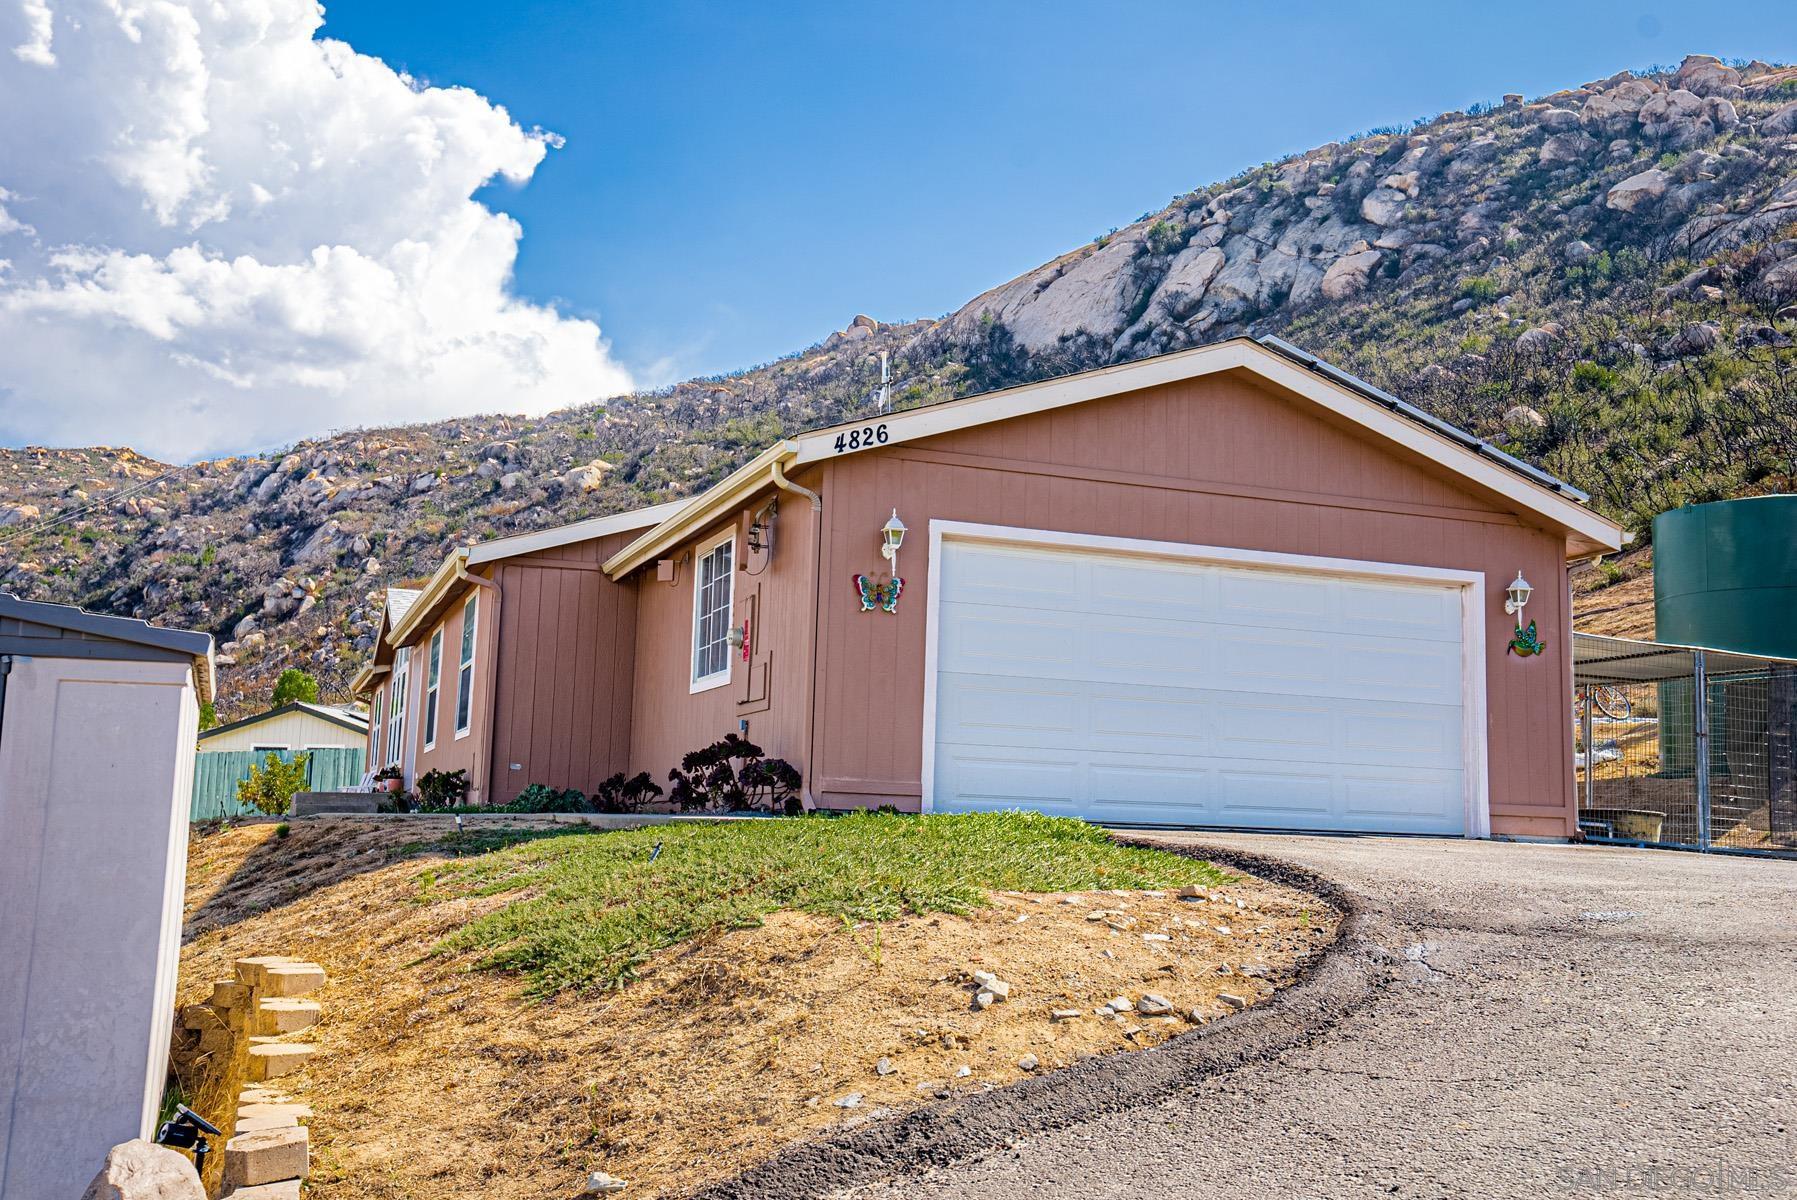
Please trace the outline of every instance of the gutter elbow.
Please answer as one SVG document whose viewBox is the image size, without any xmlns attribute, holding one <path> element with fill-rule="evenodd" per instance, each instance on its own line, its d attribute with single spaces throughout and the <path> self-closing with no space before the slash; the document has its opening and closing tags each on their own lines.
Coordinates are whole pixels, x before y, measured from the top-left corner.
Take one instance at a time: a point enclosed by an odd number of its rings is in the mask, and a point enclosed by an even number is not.
<svg viewBox="0 0 1797 1200">
<path fill-rule="evenodd" d="M 771 464 L 771 476 L 775 484 L 781 489 L 807 497 L 814 512 L 821 512 L 823 507 L 822 497 L 815 491 L 790 481 L 785 475 L 782 463 L 777 459 Z"/>
</svg>

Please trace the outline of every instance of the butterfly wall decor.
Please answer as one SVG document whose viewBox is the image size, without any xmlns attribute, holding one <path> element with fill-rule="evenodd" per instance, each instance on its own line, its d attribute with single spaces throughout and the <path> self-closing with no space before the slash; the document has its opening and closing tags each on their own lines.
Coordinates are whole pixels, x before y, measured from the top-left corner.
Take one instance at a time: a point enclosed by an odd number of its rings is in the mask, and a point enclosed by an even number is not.
<svg viewBox="0 0 1797 1200">
<path fill-rule="evenodd" d="M 895 576 L 883 582 L 865 574 L 856 574 L 854 578 L 861 605 L 861 611 L 868 612 L 878 609 L 887 613 L 894 613 L 904 586 L 904 579 Z"/>
</svg>

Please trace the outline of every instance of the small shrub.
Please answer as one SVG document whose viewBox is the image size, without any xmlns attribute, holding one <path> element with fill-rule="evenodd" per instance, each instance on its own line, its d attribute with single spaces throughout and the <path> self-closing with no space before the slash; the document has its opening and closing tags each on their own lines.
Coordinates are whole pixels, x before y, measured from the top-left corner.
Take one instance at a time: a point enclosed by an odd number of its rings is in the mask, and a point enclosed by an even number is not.
<svg viewBox="0 0 1797 1200">
<path fill-rule="evenodd" d="M 417 784 L 421 811 L 437 811 L 457 806 L 467 794 L 469 783 L 466 770 L 460 769 L 450 772 L 434 769 L 419 777 Z"/>
<path fill-rule="evenodd" d="M 663 790 L 645 771 L 627 779 L 622 771 L 602 780 L 592 795 L 592 809 L 602 813 L 621 813 L 638 811 L 663 794 Z"/>
<path fill-rule="evenodd" d="M 291 831 L 290 825 L 286 822 L 282 822 L 275 827 L 273 835 L 277 838 L 285 838 L 289 836 Z"/>
<path fill-rule="evenodd" d="M 1599 364 L 1588 361 L 1581 361 L 1574 366 L 1572 373 L 1572 382 L 1575 388 L 1581 391 L 1597 393 L 1609 393 L 1614 391 L 1619 381 L 1619 376 L 1613 371 Z"/>
<path fill-rule="evenodd" d="M 316 679 L 308 673 L 298 668 L 286 668 L 278 678 L 271 696 L 271 707 L 278 707 L 295 702 L 317 703 L 319 698 L 319 687 Z"/>
<path fill-rule="evenodd" d="M 683 756 L 680 766 L 670 772 L 670 799 L 681 810 L 720 811 L 750 809 L 789 813 L 799 810 L 797 791 L 800 781 L 799 772 L 783 759 L 764 759 L 762 748 L 733 733 L 722 740 Z"/>
<path fill-rule="evenodd" d="M 277 753 L 269 751 L 262 766 L 252 765 L 249 777 L 237 783 L 237 797 L 239 802 L 251 805 L 267 815 L 282 815 L 289 811 L 293 795 L 306 788 L 308 755 L 296 755 L 292 762 L 283 762 Z"/>
<path fill-rule="evenodd" d="M 524 813 L 576 813 L 589 811 L 584 793 L 574 788 L 559 790 L 543 784 L 530 784 L 505 808 L 509 811 Z"/>
<path fill-rule="evenodd" d="M 1462 281 L 1459 290 L 1460 298 L 1483 302 L 1488 302 L 1497 298 L 1501 290 L 1497 281 L 1487 276 L 1471 276 Z"/>
</svg>

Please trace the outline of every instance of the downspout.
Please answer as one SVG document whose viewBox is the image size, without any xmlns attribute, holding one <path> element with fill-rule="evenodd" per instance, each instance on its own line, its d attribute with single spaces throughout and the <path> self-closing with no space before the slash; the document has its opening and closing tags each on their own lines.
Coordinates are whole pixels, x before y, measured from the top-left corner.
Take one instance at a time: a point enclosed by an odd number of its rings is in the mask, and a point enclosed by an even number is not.
<svg viewBox="0 0 1797 1200">
<path fill-rule="evenodd" d="M 817 808 L 812 786 L 817 779 L 816 730 L 819 641 L 822 603 L 821 584 L 821 553 L 823 538 L 823 500 L 819 493 L 788 480 L 784 473 L 782 462 L 776 458 L 771 465 L 771 477 L 779 488 L 808 498 L 811 506 L 814 552 L 811 583 L 812 599 L 810 605 L 812 615 L 807 683 L 806 725 L 804 739 L 806 754 L 802 802 L 807 811 Z"/>
<path fill-rule="evenodd" d="M 498 582 L 467 572 L 465 554 L 457 562 L 456 577 L 459 582 L 470 583 L 488 591 L 492 597 L 491 614 L 479 622 L 483 626 L 491 622 L 491 643 L 495 649 L 482 683 L 482 714 L 486 727 L 484 737 L 476 741 L 481 760 L 473 778 L 484 781 L 481 798 L 482 805 L 492 804 L 494 792 L 491 763 L 497 723 L 494 707 L 499 661 L 500 613 L 503 592 Z M 478 629 L 475 661 L 479 662 Z"/>
<path fill-rule="evenodd" d="M 13 663 L 13 656 L 9 654 L 0 654 L 0 740 L 3 740 L 6 693 L 7 679 L 11 671 Z"/>
</svg>

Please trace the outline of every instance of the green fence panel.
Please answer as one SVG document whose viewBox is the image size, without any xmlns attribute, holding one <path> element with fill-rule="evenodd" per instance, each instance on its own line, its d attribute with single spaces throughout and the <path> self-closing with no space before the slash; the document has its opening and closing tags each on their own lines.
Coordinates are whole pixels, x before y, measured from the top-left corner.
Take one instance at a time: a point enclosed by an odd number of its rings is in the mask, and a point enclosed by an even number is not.
<svg viewBox="0 0 1797 1200">
<path fill-rule="evenodd" d="M 241 751 L 207 751 L 196 754 L 190 820 L 195 822 L 258 814 L 256 809 L 237 800 L 237 783 L 250 777 L 251 767 L 262 762 L 267 752 Z M 315 791 L 341 790 L 359 785 L 364 769 L 364 749 L 331 747 L 297 752 L 280 752 L 282 761 L 292 761 L 295 753 L 308 755 L 308 789 Z"/>
</svg>

